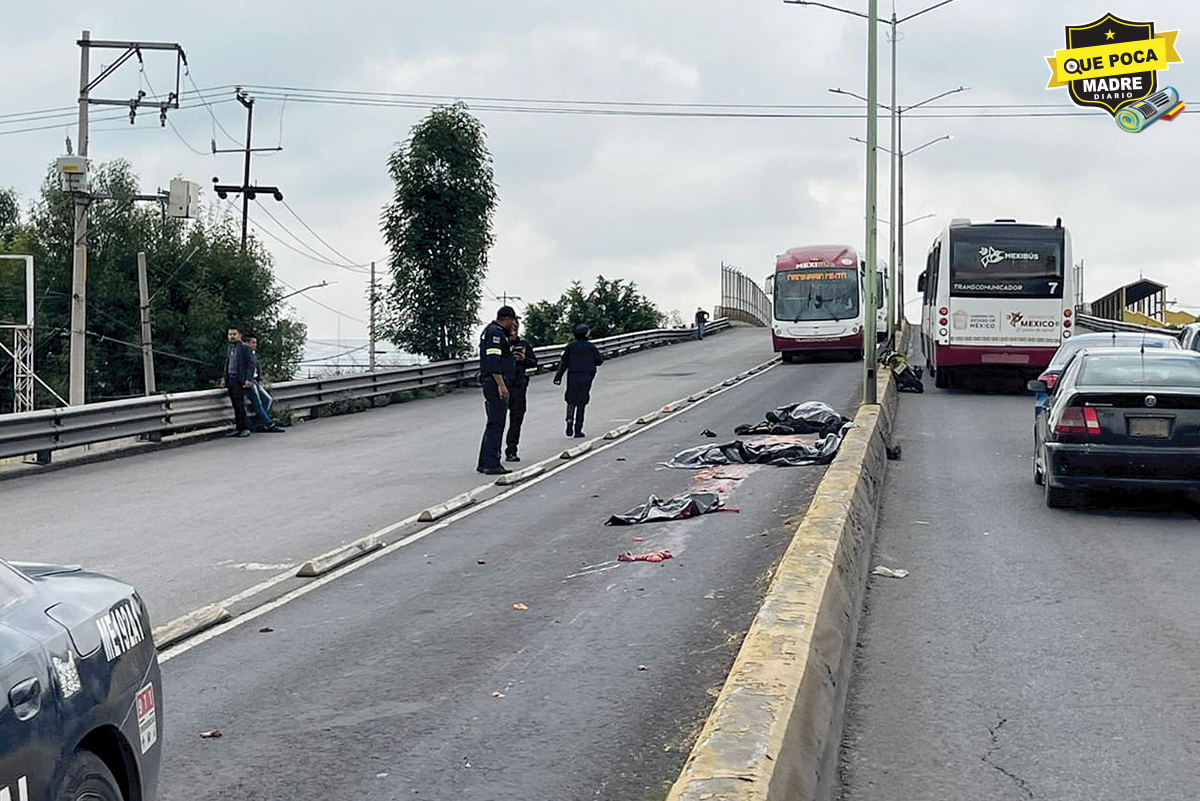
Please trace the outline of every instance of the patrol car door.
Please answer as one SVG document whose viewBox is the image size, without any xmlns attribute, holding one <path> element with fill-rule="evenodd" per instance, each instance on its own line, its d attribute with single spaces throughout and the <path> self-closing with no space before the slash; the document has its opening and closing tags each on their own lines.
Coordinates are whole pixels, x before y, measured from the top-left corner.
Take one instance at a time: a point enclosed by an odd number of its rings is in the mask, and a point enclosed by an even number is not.
<svg viewBox="0 0 1200 801">
<path fill-rule="evenodd" d="M 5 624 L 3 620 L 12 615 L 30 612 L 28 599 L 20 599 L 5 606 L 3 601 L 4 585 L 0 583 L 0 713 L 0 801 L 28 801 L 46 796 L 60 748 L 58 708 L 42 648 L 33 638 Z"/>
</svg>

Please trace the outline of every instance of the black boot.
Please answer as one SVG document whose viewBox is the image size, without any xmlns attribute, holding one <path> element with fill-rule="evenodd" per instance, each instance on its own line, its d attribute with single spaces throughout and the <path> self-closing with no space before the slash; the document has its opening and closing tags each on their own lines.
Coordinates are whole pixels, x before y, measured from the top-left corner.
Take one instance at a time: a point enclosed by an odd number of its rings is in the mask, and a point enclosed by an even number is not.
<svg viewBox="0 0 1200 801">
<path fill-rule="evenodd" d="M 575 413 L 574 438 L 581 438 L 585 436 L 583 429 L 583 425 L 585 406 L 583 405 L 579 405 L 575 407 Z"/>
<path fill-rule="evenodd" d="M 567 406 L 566 423 L 566 436 L 569 437 L 573 436 L 574 430 L 575 406 L 568 404 Z"/>
</svg>

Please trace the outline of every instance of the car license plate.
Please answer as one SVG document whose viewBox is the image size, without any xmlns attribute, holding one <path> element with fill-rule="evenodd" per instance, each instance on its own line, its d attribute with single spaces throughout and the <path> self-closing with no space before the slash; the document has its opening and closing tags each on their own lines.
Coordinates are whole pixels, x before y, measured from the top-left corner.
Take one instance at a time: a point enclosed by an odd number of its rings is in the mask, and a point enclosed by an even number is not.
<svg viewBox="0 0 1200 801">
<path fill-rule="evenodd" d="M 1170 421 L 1166 418 L 1132 418 L 1128 420 L 1129 433 L 1130 437 L 1147 438 L 1168 438 Z"/>
</svg>

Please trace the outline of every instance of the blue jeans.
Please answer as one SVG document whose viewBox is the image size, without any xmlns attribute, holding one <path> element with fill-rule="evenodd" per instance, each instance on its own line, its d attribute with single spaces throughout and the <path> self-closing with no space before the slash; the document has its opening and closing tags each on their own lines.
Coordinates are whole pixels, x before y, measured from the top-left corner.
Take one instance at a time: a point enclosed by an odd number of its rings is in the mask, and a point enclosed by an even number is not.
<svg viewBox="0 0 1200 801">
<path fill-rule="evenodd" d="M 696 324 L 697 332 L 697 339 L 704 339 L 705 322 L 699 322 Z"/>
<path fill-rule="evenodd" d="M 273 424 L 269 411 L 273 399 L 261 386 L 258 381 L 252 381 L 251 388 L 245 392 L 250 398 L 258 423 L 258 429 L 270 428 Z"/>
</svg>

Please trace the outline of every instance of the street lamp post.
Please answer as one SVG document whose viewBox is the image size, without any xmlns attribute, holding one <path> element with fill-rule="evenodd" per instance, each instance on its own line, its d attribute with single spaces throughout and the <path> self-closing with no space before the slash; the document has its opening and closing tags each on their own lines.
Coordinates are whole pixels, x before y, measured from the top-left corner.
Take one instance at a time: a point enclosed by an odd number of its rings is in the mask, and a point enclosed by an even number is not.
<svg viewBox="0 0 1200 801">
<path fill-rule="evenodd" d="M 902 268 L 903 256 L 902 247 L 903 223 L 897 227 L 898 206 L 902 206 L 902 198 L 898 196 L 900 184 L 897 177 L 897 167 L 899 160 L 896 155 L 900 150 L 900 111 L 897 105 L 897 92 L 896 47 L 898 25 L 954 1 L 942 0 L 934 4 L 899 19 L 894 10 L 889 21 L 880 20 L 873 14 L 870 19 L 890 25 L 891 57 L 891 103 L 888 107 L 891 111 L 891 149 L 892 157 L 890 161 L 891 176 L 889 193 L 890 251 L 891 265 L 889 271 L 890 294 L 892 299 L 888 317 L 889 336 L 900 325 L 903 315 L 903 282 Z M 783 0 L 787 4 L 815 6 L 863 18 L 869 16 L 860 12 L 811 0 Z"/>
</svg>

